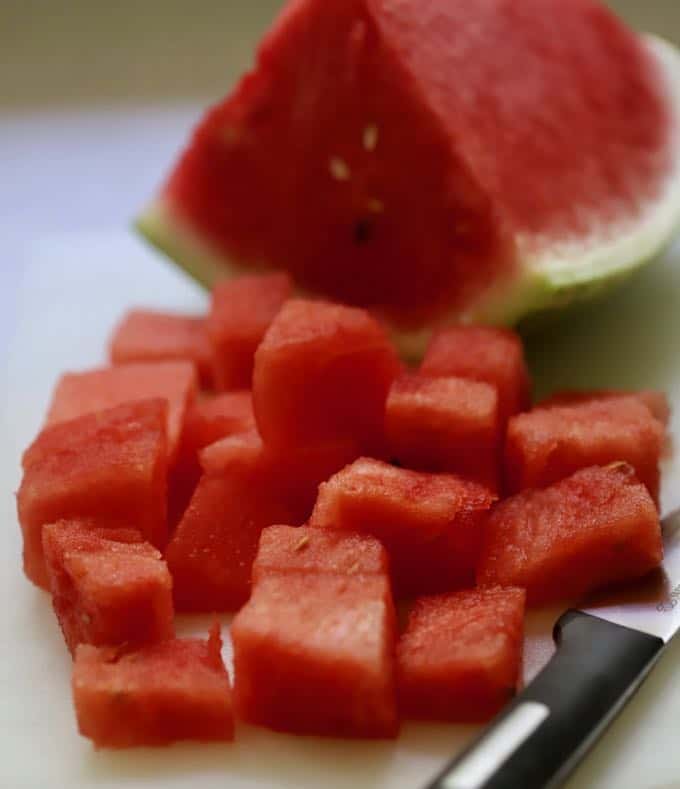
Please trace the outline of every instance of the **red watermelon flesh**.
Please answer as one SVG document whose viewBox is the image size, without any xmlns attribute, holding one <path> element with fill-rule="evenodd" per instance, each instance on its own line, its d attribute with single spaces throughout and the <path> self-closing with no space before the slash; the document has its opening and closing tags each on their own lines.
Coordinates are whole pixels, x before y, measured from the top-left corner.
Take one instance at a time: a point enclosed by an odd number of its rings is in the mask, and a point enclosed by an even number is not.
<svg viewBox="0 0 680 789">
<path fill-rule="evenodd" d="M 503 426 L 512 415 L 529 408 L 531 385 L 521 339 L 518 334 L 510 330 L 490 327 L 453 326 L 435 333 L 431 338 L 420 368 L 420 374 L 430 377 L 446 377 L 451 376 L 485 382 L 497 388 L 500 421 Z"/>
<path fill-rule="evenodd" d="M 641 219 L 650 202 L 661 197 L 672 162 L 671 118 L 660 70 L 641 40 L 595 0 L 480 0 L 474 3 L 459 0 L 300 0 L 288 6 L 260 46 L 255 67 L 224 102 L 207 112 L 159 198 L 165 221 L 198 238 L 211 252 L 212 269 L 198 272 L 208 280 L 231 258 L 250 265 L 267 264 L 288 270 L 302 286 L 344 302 L 380 308 L 403 325 L 421 325 L 425 320 L 473 306 L 490 285 L 514 279 L 525 260 L 561 244 L 606 237 L 608 229 Z M 150 227 L 149 234 L 173 250 L 162 229 Z M 181 259 L 191 269 L 195 260 Z"/>
<path fill-rule="evenodd" d="M 492 490 L 497 490 L 501 451 L 501 438 L 498 414 L 498 399 L 495 387 L 485 383 L 458 378 L 444 378 L 430 379 L 419 376 L 407 375 L 397 379 L 390 390 L 386 406 L 385 429 L 389 456 L 407 467 L 431 471 L 454 472 L 485 484 Z"/>
<path fill-rule="evenodd" d="M 48 584 L 43 555 L 42 540 L 42 525 L 62 519 L 92 518 L 102 526 L 136 528 L 154 545 L 163 546 L 166 539 L 167 403 L 159 398 L 125 404 L 45 428 L 23 455 L 23 477 L 17 498 L 18 513 L 24 540 L 24 571 L 33 582 L 45 588 Z"/>
<path fill-rule="evenodd" d="M 499 711 L 516 692 L 521 674 L 525 593 L 523 589 L 496 587 L 484 589 L 465 590 L 455 593 L 418 599 L 409 614 L 407 626 L 399 641 L 397 651 L 399 701 L 402 713 L 408 717 L 459 722 L 484 722 Z"/>
<path fill-rule="evenodd" d="M 211 348 L 208 338 L 205 319 L 197 317 L 145 309 L 132 309 L 127 312 L 115 329 L 110 341 L 110 357 L 113 364 L 122 364 L 134 362 L 151 362 L 188 360 L 196 365 L 202 385 L 209 388 L 212 382 L 211 359 Z"/>
<path fill-rule="evenodd" d="M 550 408 L 555 406 L 572 405 L 597 401 L 617 400 L 621 398 L 634 397 L 647 407 L 652 415 L 665 426 L 670 422 L 671 410 L 667 395 L 663 392 L 652 390 L 628 391 L 604 390 L 582 391 L 568 390 L 555 393 L 540 402 L 535 408 Z"/>
<path fill-rule="evenodd" d="M 247 389 L 213 395 L 202 395 L 191 405 L 187 411 L 182 434 L 178 459 L 172 471 L 169 490 L 169 521 L 172 526 L 176 525 L 186 509 L 202 473 L 199 458 L 199 450 L 226 436 L 255 428 L 251 393 Z"/>
<path fill-rule="evenodd" d="M 248 390 L 238 390 L 201 398 L 191 406 L 187 413 L 182 443 L 187 445 L 187 449 L 195 454 L 200 450 L 226 436 L 244 432 L 255 428 L 255 424 L 252 401 L 252 393 Z"/>
<path fill-rule="evenodd" d="M 319 487 L 319 494 L 309 526 L 349 530 L 355 532 L 372 534 L 384 544 L 389 554 L 392 576 L 397 596 L 404 596 L 447 591 L 474 584 L 474 574 L 483 535 L 484 524 L 495 498 L 486 487 L 450 474 L 431 474 L 398 468 L 373 459 L 361 458 L 335 475 Z"/>
<path fill-rule="evenodd" d="M 55 389 L 47 418 L 47 424 L 51 425 L 135 400 L 150 398 L 166 398 L 169 404 L 167 433 L 170 464 L 175 462 L 187 409 L 194 399 L 197 386 L 195 366 L 189 361 L 176 362 L 134 363 L 76 373 L 66 373 L 62 375 Z"/>
<path fill-rule="evenodd" d="M 97 747 L 117 748 L 166 745 L 179 740 L 226 741 L 233 739 L 234 729 L 230 680 L 221 658 L 221 639 L 218 624 L 211 629 L 208 642 L 198 639 L 172 639 L 133 651 L 126 647 L 99 647 L 80 645 L 76 651 L 72 680 L 72 688 L 79 730 L 82 735 L 91 739 Z"/>
<path fill-rule="evenodd" d="M 526 588 L 529 602 L 574 601 L 590 591 L 610 584 L 640 578 L 662 561 L 663 551 L 658 514 L 648 491 L 636 478 L 633 469 L 624 462 L 609 466 L 584 469 L 545 489 L 524 491 L 500 503 L 494 510 L 489 520 L 477 575 L 480 585 L 510 585 Z"/>
<path fill-rule="evenodd" d="M 382 327 L 366 311 L 335 304 L 296 299 L 287 302 L 271 325 L 256 354 L 253 387 L 254 408 L 259 431 L 265 443 L 282 448 L 311 445 L 339 440 L 352 440 L 362 444 L 367 452 L 382 448 L 384 409 L 389 387 L 400 370 L 400 363 Z"/>
<path fill-rule="evenodd" d="M 268 490 L 272 496 L 277 496 L 289 506 L 295 522 L 304 522 L 310 515 L 317 496 L 318 486 L 346 465 L 356 459 L 361 454 L 353 441 L 337 441 L 306 447 L 282 450 L 263 444 L 256 430 L 246 432 L 229 436 L 203 449 L 200 454 L 201 465 L 208 475 L 217 476 L 237 477 Z"/>
<path fill-rule="evenodd" d="M 343 576 L 387 576 L 389 572 L 387 553 L 379 541 L 369 535 L 352 533 L 339 530 L 273 525 L 263 530 L 260 538 L 257 555 L 252 568 L 252 582 L 254 586 L 263 578 L 278 573 L 327 574 Z"/>
<path fill-rule="evenodd" d="M 173 580 L 173 594 L 176 608 L 180 611 L 203 612 L 236 610 L 249 598 L 251 583 L 251 568 L 262 529 L 276 523 L 293 522 L 288 506 L 265 486 L 234 478 L 212 478 L 204 475 L 199 482 L 188 507 L 169 542 L 165 555 Z"/>
<path fill-rule="evenodd" d="M 213 371 L 216 388 L 221 391 L 252 387 L 252 379 L 254 354 L 272 320 L 290 295 L 292 287 L 289 278 L 284 273 L 255 276 L 244 276 L 237 279 L 219 282 L 213 290 L 211 308 L 207 324 L 212 349 Z"/>
<path fill-rule="evenodd" d="M 639 478 L 648 488 L 653 498 L 658 501 L 660 476 L 659 463 L 663 447 L 664 430 L 658 420 L 652 416 L 647 406 L 634 397 L 622 397 L 613 399 L 595 400 L 548 408 L 539 408 L 513 418 L 509 423 L 506 441 L 506 480 L 511 491 L 549 485 L 587 466 L 602 465 L 622 460 L 633 466 Z"/>
<path fill-rule="evenodd" d="M 251 598 L 234 619 L 231 630 L 234 653 L 236 711 L 243 720 L 277 730 L 301 734 L 370 738 L 395 737 L 398 731 L 394 678 L 395 620 L 388 579 L 379 575 L 349 577 L 320 573 L 279 573 L 260 577 Z"/>
<path fill-rule="evenodd" d="M 174 637 L 172 594 L 172 580 L 159 552 L 134 531 L 96 529 L 92 522 L 62 521 L 43 527 L 43 546 L 53 605 L 68 647 L 72 653 L 80 642 L 99 646 L 127 644 L 140 645 Z"/>
</svg>

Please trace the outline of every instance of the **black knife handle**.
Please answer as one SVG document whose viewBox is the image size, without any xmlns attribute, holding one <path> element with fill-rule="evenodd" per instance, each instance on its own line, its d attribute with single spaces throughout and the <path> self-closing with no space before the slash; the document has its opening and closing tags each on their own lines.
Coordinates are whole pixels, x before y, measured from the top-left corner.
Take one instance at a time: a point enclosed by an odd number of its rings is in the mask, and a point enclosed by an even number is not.
<svg viewBox="0 0 680 789">
<path fill-rule="evenodd" d="M 427 789 L 543 789 L 560 785 L 588 749 L 638 688 L 660 655 L 664 644 L 662 639 L 571 609 L 559 619 L 555 626 L 556 653 L 534 680 L 497 717 L 475 742 L 445 768 L 437 778 L 427 785 Z"/>
</svg>

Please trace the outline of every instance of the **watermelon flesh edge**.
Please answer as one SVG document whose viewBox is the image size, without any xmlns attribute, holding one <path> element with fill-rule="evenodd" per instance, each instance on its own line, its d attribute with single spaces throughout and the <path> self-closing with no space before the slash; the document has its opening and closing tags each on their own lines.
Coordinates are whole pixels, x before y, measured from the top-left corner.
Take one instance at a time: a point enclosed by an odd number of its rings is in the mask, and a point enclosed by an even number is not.
<svg viewBox="0 0 680 789">
<path fill-rule="evenodd" d="M 642 38 L 665 78 L 665 88 L 677 129 L 673 130 L 674 165 L 660 198 L 650 205 L 644 216 L 601 241 L 589 237 L 580 242 L 521 256 L 517 274 L 510 280 L 499 281 L 464 311 L 451 314 L 444 319 L 510 325 L 530 314 L 562 307 L 600 295 L 625 279 L 641 266 L 653 259 L 667 246 L 680 222 L 680 53 L 672 45 L 653 35 Z M 136 220 L 137 229 L 153 244 L 175 261 L 200 283 L 209 288 L 222 277 L 239 274 L 262 262 L 229 258 L 180 216 L 168 198 L 161 195 Z M 416 358 L 421 356 L 430 333 L 428 326 L 421 328 L 394 328 L 394 337 L 403 354 Z"/>
</svg>

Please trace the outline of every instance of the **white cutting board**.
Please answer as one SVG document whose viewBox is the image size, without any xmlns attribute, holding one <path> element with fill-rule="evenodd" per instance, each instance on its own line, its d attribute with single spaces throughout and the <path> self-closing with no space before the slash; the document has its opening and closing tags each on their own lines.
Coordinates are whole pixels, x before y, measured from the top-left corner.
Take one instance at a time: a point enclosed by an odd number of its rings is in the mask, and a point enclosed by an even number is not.
<svg viewBox="0 0 680 789">
<path fill-rule="evenodd" d="M 0 514 L 4 515 L 0 539 L 0 581 L 2 588 L 0 675 L 0 786 L 9 789 L 83 789 L 93 787 L 243 789 L 247 787 L 355 789 L 418 789 L 479 730 L 470 726 L 407 724 L 395 743 L 353 742 L 288 736 L 239 725 L 235 744 L 202 746 L 187 745 L 122 752 L 97 752 L 77 733 L 69 693 L 70 661 L 45 595 L 25 581 L 20 570 L 20 539 L 12 495 L 19 483 L 19 455 L 39 428 L 54 380 L 65 369 L 83 368 L 103 362 L 108 332 L 123 310 L 135 304 L 202 310 L 206 296 L 128 233 L 62 235 L 42 238 L 23 249 L 24 263 L 14 318 L 0 319 L 0 336 L 8 341 L 6 380 L 0 392 L 2 450 L 0 454 Z M 569 386 L 659 387 L 669 392 L 676 406 L 672 432 L 680 431 L 680 247 L 665 262 L 650 269 L 600 307 L 588 309 L 532 339 L 531 356 L 540 390 Z M 680 677 L 673 674 L 680 655 L 680 640 L 669 652 L 645 686 L 569 783 L 570 789 L 667 789 L 680 786 L 680 753 L 677 736 L 680 713 Z M 551 652 L 550 628 L 556 612 L 530 615 L 525 673 L 529 679 Z M 680 503 L 680 462 L 670 461 L 662 494 L 666 509 Z M 207 619 L 181 620 L 181 632 L 205 632 Z"/>
</svg>

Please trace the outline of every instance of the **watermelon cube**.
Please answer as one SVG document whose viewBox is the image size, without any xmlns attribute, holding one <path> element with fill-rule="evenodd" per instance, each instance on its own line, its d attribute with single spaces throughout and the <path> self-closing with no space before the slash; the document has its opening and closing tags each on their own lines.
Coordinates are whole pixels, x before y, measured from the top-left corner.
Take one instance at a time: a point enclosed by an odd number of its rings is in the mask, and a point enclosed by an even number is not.
<svg viewBox="0 0 680 789">
<path fill-rule="evenodd" d="M 396 594 L 402 596 L 449 591 L 474 584 L 474 575 L 482 540 L 484 524 L 495 497 L 486 487 L 451 474 L 432 474 L 398 468 L 374 459 L 361 458 L 320 485 L 318 497 L 309 526 L 347 530 L 374 535 L 384 544 L 389 554 L 391 570 Z"/>
<path fill-rule="evenodd" d="M 381 446 L 385 404 L 390 385 L 400 369 L 396 354 L 381 326 L 364 310 L 323 302 L 291 300 L 282 309 L 270 327 L 256 354 L 253 388 L 255 414 L 259 430 L 265 443 L 284 449 L 296 445 L 312 445 L 340 439 L 350 439 L 361 443 L 365 451 Z"/>
<path fill-rule="evenodd" d="M 214 625 L 207 641 L 199 639 L 174 639 L 143 647 L 135 651 L 127 647 L 98 647 L 80 644 L 76 651 L 72 680 L 72 689 L 79 731 L 82 735 L 91 739 L 97 747 L 117 748 L 164 745 L 181 740 L 228 741 L 233 739 L 234 731 L 231 686 L 221 655 L 221 641 L 219 625 Z"/>
<path fill-rule="evenodd" d="M 616 463 L 606 467 L 593 467 L 581 470 L 569 477 L 544 489 L 524 491 L 501 502 L 493 511 L 488 523 L 477 574 L 479 585 L 508 585 L 526 588 L 529 602 L 576 601 L 589 591 L 611 584 L 641 577 L 661 562 L 663 549 L 657 510 L 646 488 L 636 478 L 633 468 L 625 463 Z"/>
<path fill-rule="evenodd" d="M 212 478 L 204 475 L 199 482 L 188 507 L 169 542 L 165 555 L 173 580 L 173 594 L 176 608 L 180 611 L 203 612 L 236 610 L 249 598 L 251 583 L 251 565 L 256 554 L 260 533 L 264 527 L 283 522 L 292 522 L 288 506 L 264 485 L 259 485 L 237 478 Z"/>
<path fill-rule="evenodd" d="M 207 447 L 200 452 L 201 465 L 209 476 L 236 476 L 270 491 L 270 495 L 276 495 L 289 506 L 293 522 L 300 523 L 307 520 L 311 514 L 320 484 L 346 465 L 356 459 L 360 453 L 355 443 L 341 440 L 308 447 L 294 447 L 285 451 L 264 444 L 256 431 L 253 430 L 229 436 Z"/>
<path fill-rule="evenodd" d="M 236 616 L 231 626 L 235 674 L 235 705 L 238 715 L 248 722 L 291 733 L 353 737 L 395 737 L 398 730 L 394 677 L 395 623 L 388 578 L 380 575 L 356 576 L 295 572 L 262 575 L 253 590 L 252 597 Z"/>
<path fill-rule="evenodd" d="M 548 408 L 538 408 L 510 419 L 506 438 L 505 459 L 506 482 L 510 491 L 515 492 L 526 488 L 543 487 L 559 480 L 586 466 L 602 465 L 621 460 L 631 464 L 642 482 L 646 484 L 653 498 L 658 501 L 660 478 L 659 463 L 664 441 L 664 427 L 636 397 L 621 397 L 613 399 L 594 400 Z"/>
<path fill-rule="evenodd" d="M 197 382 L 195 366 L 189 361 L 176 362 L 134 363 L 76 373 L 67 373 L 62 375 L 55 389 L 47 418 L 47 424 L 51 425 L 122 404 L 130 401 L 151 398 L 165 398 L 169 404 L 167 429 L 169 462 L 173 463 L 177 453 L 187 409 L 195 396 Z"/>
<path fill-rule="evenodd" d="M 254 586 L 264 577 L 279 573 L 328 574 L 343 576 L 387 576 L 389 571 L 387 554 L 380 542 L 371 536 L 338 530 L 272 525 L 262 531 L 256 556 L 252 569 L 252 582 Z"/>
<path fill-rule="evenodd" d="M 419 376 L 402 376 L 393 383 L 387 400 L 385 426 L 389 455 L 407 467 L 431 471 L 452 472 L 480 481 L 493 490 L 497 490 L 500 458 L 500 436 L 496 388 L 486 383 L 453 377 L 432 379 Z"/>
<path fill-rule="evenodd" d="M 665 393 L 654 390 L 626 391 L 606 390 L 580 391 L 568 390 L 555 393 L 538 404 L 535 408 L 547 408 L 565 405 L 573 405 L 586 402 L 616 400 L 622 397 L 634 397 L 647 407 L 654 417 L 666 427 L 670 419 L 671 410 L 668 398 Z"/>
<path fill-rule="evenodd" d="M 271 322 L 291 293 L 292 286 L 287 275 L 283 274 L 245 276 L 220 282 L 214 288 L 207 326 L 212 349 L 213 371 L 215 385 L 218 391 L 247 388 L 251 388 L 254 354 Z"/>
<path fill-rule="evenodd" d="M 183 437 L 183 447 L 196 456 L 199 450 L 227 436 L 253 429 L 255 425 L 251 392 L 247 390 L 238 390 L 201 398 L 190 407 L 187 413 Z"/>
<path fill-rule="evenodd" d="M 444 595 L 419 598 L 409 614 L 407 626 L 398 643 L 397 652 L 398 695 L 401 712 L 408 717 L 459 722 L 484 722 L 497 713 L 516 692 L 520 676 L 522 658 L 525 593 L 523 589 L 497 587 L 466 590 Z"/>
<path fill-rule="evenodd" d="M 518 334 L 508 329 L 477 326 L 452 326 L 436 332 L 431 338 L 420 368 L 421 375 L 432 377 L 443 377 L 452 376 L 484 382 L 494 385 L 498 393 L 498 407 L 502 426 L 511 416 L 528 408 L 530 404 L 531 385 L 521 340 Z"/>
<path fill-rule="evenodd" d="M 135 531 L 97 529 L 92 522 L 60 521 L 43 527 L 43 547 L 54 609 L 67 644 L 72 654 L 80 642 L 99 646 L 120 644 L 141 645 L 173 637 L 174 633 L 171 577 L 160 553 Z"/>
<path fill-rule="evenodd" d="M 117 365 L 134 362 L 150 362 L 187 360 L 195 364 L 202 385 L 209 388 L 212 382 L 211 349 L 206 328 L 206 322 L 203 318 L 144 309 L 133 309 L 127 312 L 115 329 L 111 338 L 109 350 L 112 363 Z"/>
<path fill-rule="evenodd" d="M 171 527 L 176 526 L 186 509 L 202 474 L 198 454 L 200 450 L 225 436 L 251 429 L 255 426 L 251 394 L 247 389 L 201 397 L 190 406 L 187 412 L 182 435 L 178 459 L 171 472 L 169 487 L 168 519 Z"/>
<path fill-rule="evenodd" d="M 48 584 L 43 555 L 42 526 L 60 519 L 93 518 L 102 526 L 133 527 L 157 547 L 166 542 L 167 402 L 161 398 L 124 404 L 45 428 L 23 455 L 23 476 L 17 499 L 18 513 L 23 535 L 24 572 L 33 582 L 45 588 Z"/>
</svg>

